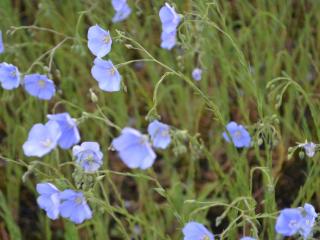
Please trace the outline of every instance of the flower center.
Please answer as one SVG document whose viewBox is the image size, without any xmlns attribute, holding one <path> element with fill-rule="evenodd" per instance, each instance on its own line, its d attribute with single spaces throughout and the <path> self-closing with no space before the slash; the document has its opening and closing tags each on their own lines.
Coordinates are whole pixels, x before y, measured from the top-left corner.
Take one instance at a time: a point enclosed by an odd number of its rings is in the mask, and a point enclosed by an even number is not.
<svg viewBox="0 0 320 240">
<path fill-rule="evenodd" d="M 10 74 L 11 77 L 16 77 L 16 71 L 12 71 Z"/>
<path fill-rule="evenodd" d="M 45 85 L 47 83 L 43 80 L 39 80 L 38 83 L 38 84 L 42 89 Z"/>
<path fill-rule="evenodd" d="M 92 163 L 94 161 L 94 157 L 93 154 L 89 153 L 91 154 L 89 154 L 85 157 L 85 161 L 89 162 L 87 163 Z"/>
<path fill-rule="evenodd" d="M 110 36 L 105 36 L 103 40 L 104 43 L 107 44 L 110 42 Z"/>
<path fill-rule="evenodd" d="M 115 69 L 113 66 L 112 68 L 111 68 L 108 70 L 110 75 L 115 75 L 116 70 Z"/>
<path fill-rule="evenodd" d="M 209 236 L 208 235 L 204 235 L 206 236 L 203 236 L 201 240 L 210 240 Z"/>
<path fill-rule="evenodd" d="M 292 228 L 296 228 L 298 224 L 299 223 L 295 220 L 291 220 L 289 223 L 289 227 Z"/>
<path fill-rule="evenodd" d="M 52 142 L 51 139 L 48 138 L 43 141 L 41 141 L 42 146 L 47 147 L 47 148 L 51 146 Z"/>
<path fill-rule="evenodd" d="M 238 130 L 234 133 L 234 137 L 239 139 L 240 137 L 241 139 L 242 135 L 240 131 Z"/>
<path fill-rule="evenodd" d="M 168 130 L 165 130 L 161 131 L 161 136 L 164 137 L 170 136 L 169 135 L 169 131 Z"/>
<path fill-rule="evenodd" d="M 80 196 L 78 196 L 77 198 L 76 196 L 75 202 L 78 204 L 82 204 L 83 200 L 84 199 Z"/>
</svg>

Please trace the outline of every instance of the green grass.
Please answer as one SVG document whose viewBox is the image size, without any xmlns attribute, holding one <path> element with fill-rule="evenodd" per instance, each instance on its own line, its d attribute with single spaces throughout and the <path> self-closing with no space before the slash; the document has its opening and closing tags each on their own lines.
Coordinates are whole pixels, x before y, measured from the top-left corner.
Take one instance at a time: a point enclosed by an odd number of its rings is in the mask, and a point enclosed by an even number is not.
<svg viewBox="0 0 320 240">
<path fill-rule="evenodd" d="M 320 2 L 308 0 L 244 0 L 240 1 L 186 0 L 170 1 L 184 17 L 179 29 L 179 46 L 170 52 L 159 48 L 161 28 L 158 12 L 164 1 L 128 1 L 134 12 L 129 19 L 119 24 L 111 24 L 113 13 L 110 1 L 0 0 L 0 28 L 3 32 L 6 52 L 0 56 L 0 61 L 15 64 L 22 73 L 38 72 L 50 74 L 59 90 L 54 99 L 48 102 L 38 100 L 26 94 L 22 87 L 13 91 L 0 90 L 0 190 L 0 239 L 11 239 L 182 239 L 181 229 L 188 220 L 198 220 L 224 239 L 237 239 L 244 234 L 263 239 L 275 239 L 274 225 L 278 210 L 284 207 L 296 207 L 310 201 L 318 208 L 320 177 L 319 157 L 299 159 L 298 151 L 288 160 L 288 148 L 306 140 L 320 142 L 319 103 Z M 72 177 L 74 167 L 65 163 L 72 161 L 71 151 L 56 150 L 42 159 L 26 158 L 21 148 L 33 123 L 46 122 L 46 114 L 67 111 L 74 117 L 81 119 L 79 127 L 83 141 L 99 141 L 105 155 L 102 175 L 86 192 L 95 217 L 79 226 L 65 220 L 50 221 L 36 205 L 35 183 L 50 180 L 62 189 L 75 186 Z M 152 118 L 159 114 L 161 120 L 187 133 L 167 150 L 158 152 L 158 158 L 153 168 L 146 171 L 130 170 L 125 167 L 115 153 L 108 149 L 112 139 L 120 133 L 105 118 L 121 128 L 131 125 L 145 133 L 148 124 L 146 116 Z M 97 23 L 110 31 L 114 41 L 109 57 L 116 65 L 138 59 L 154 59 L 138 70 L 133 63 L 119 67 L 126 90 L 112 94 L 100 91 L 90 72 L 94 58 L 87 48 L 86 37 L 88 27 Z M 249 130 L 255 141 L 254 146 L 247 150 L 239 151 L 222 139 L 225 124 L 231 120 L 244 124 Z M 191 80 L 191 72 L 196 65 L 205 70 L 201 82 Z M 98 103 L 91 102 L 89 87 L 97 94 Z M 257 141 L 264 141 L 260 147 Z"/>
</svg>

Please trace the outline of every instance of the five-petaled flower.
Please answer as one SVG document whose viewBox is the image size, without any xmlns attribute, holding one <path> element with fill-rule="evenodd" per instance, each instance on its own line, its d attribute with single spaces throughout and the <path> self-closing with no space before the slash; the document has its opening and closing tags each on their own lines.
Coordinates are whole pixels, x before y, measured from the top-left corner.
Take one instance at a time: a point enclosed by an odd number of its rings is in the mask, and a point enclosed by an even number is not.
<svg viewBox="0 0 320 240">
<path fill-rule="evenodd" d="M 31 156 L 42 157 L 53 150 L 56 147 L 59 137 L 60 139 L 61 133 L 59 126 L 56 122 L 52 121 L 48 121 L 45 125 L 39 123 L 34 125 L 29 132 L 27 141 L 23 144 L 23 150 L 25 155 L 27 156 Z"/>
<path fill-rule="evenodd" d="M 231 121 L 233 122 L 228 123 L 226 127 L 227 132 L 228 130 L 229 136 L 225 131 L 223 134 L 224 139 L 228 142 L 230 142 L 230 141 L 229 134 L 230 135 L 233 143 L 237 148 L 242 148 L 246 147 L 246 148 L 250 147 L 251 143 L 251 138 L 249 132 L 241 125 L 236 124 L 238 123 Z"/>
<path fill-rule="evenodd" d="M 56 114 L 49 114 L 47 115 L 48 119 L 49 119 L 58 123 L 59 127 L 60 127 L 61 135 L 58 141 L 59 146 L 63 149 L 67 149 L 78 143 L 80 140 L 80 134 L 75 119 L 71 118 L 71 116 L 67 113 L 60 113 Z"/>
<path fill-rule="evenodd" d="M 112 22 L 115 23 L 125 20 L 131 13 L 131 9 L 127 3 L 127 0 L 112 0 L 112 5 L 114 9 L 116 12 L 113 18 L 112 17 Z"/>
<path fill-rule="evenodd" d="M 171 141 L 170 130 L 170 126 L 166 124 L 160 122 L 157 120 L 155 120 L 149 124 L 148 128 L 148 132 L 150 136 L 152 141 L 152 145 L 156 148 L 166 149 L 170 143 Z"/>
<path fill-rule="evenodd" d="M 138 131 L 132 128 L 127 127 L 123 129 L 120 136 L 116 138 L 112 141 L 112 146 L 117 150 L 122 161 L 130 168 L 135 168 L 146 169 L 152 166 L 156 158 L 156 155 L 152 149 L 147 136 L 143 135 Z"/>
<path fill-rule="evenodd" d="M 98 81 L 99 87 L 103 90 L 108 92 L 112 92 L 119 91 L 121 86 L 121 80 L 122 78 L 117 69 L 113 64 L 111 60 L 103 60 L 97 57 L 94 61 L 94 65 L 91 70 L 92 75 L 95 80 Z"/>
<path fill-rule="evenodd" d="M 60 199 L 60 195 L 59 197 L 60 191 L 53 184 L 49 183 L 39 183 L 41 184 L 37 184 L 36 188 L 37 192 L 41 195 L 36 199 L 38 204 L 41 209 L 45 210 L 47 215 L 50 219 L 55 220 L 59 217 Z"/>
<path fill-rule="evenodd" d="M 185 240 L 214 240 L 214 236 L 204 225 L 197 222 L 195 222 L 191 221 L 186 224 L 183 229 L 184 239 Z"/>
<path fill-rule="evenodd" d="M 10 64 L 3 62 L 4 63 L 0 63 L 0 81 L 2 88 L 6 89 L 7 90 L 11 90 L 18 87 L 20 83 L 20 74 L 17 67 L 11 64 Z"/>
<path fill-rule="evenodd" d="M 77 145 L 73 147 L 72 151 L 77 163 L 83 168 L 85 172 L 89 173 L 93 173 L 99 169 L 103 162 L 102 160 L 103 156 L 102 152 L 100 151 L 100 147 L 98 143 L 96 142 L 84 142 L 80 145 Z"/>
<path fill-rule="evenodd" d="M 88 31 L 88 47 L 92 54 L 100 58 L 104 57 L 105 56 L 111 51 L 112 41 L 109 31 L 105 30 L 98 25 L 94 25 L 96 26 L 91 26 Z"/>
<path fill-rule="evenodd" d="M 246 237 L 243 237 L 239 240 L 257 240 L 255 238 L 244 236 Z"/>
<path fill-rule="evenodd" d="M 37 74 L 29 74 L 31 75 L 26 75 L 24 78 L 24 87 L 27 92 L 31 95 L 43 100 L 50 100 L 55 94 L 55 87 L 54 82 L 45 75 Z"/>
<path fill-rule="evenodd" d="M 73 222 L 77 224 L 81 224 L 84 220 L 93 218 L 92 217 L 92 212 L 82 192 L 77 192 L 73 190 L 69 189 L 67 189 L 60 193 L 61 204 L 60 205 L 60 213 L 62 217 L 67 218 Z"/>
</svg>

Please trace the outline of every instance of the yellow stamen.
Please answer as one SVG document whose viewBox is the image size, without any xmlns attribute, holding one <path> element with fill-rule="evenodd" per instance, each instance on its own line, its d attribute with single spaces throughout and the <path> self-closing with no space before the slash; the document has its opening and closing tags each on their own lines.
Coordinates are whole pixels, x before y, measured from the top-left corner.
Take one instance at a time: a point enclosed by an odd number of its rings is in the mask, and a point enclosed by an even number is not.
<svg viewBox="0 0 320 240">
<path fill-rule="evenodd" d="M 44 80 L 40 80 L 39 79 L 38 84 L 40 87 L 44 87 L 46 83 Z"/>
</svg>

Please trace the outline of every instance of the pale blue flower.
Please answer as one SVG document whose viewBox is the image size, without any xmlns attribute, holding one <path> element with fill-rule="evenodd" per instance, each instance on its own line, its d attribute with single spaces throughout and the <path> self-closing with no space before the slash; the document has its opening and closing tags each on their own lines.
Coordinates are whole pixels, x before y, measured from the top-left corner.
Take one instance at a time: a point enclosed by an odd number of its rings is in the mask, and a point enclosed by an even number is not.
<svg viewBox="0 0 320 240">
<path fill-rule="evenodd" d="M 49 183 L 39 183 L 41 184 L 37 184 L 36 188 L 37 192 L 41 195 L 36 199 L 38 204 L 41 209 L 45 210 L 47 215 L 50 219 L 55 220 L 59 217 L 60 199 L 60 195 L 59 197 L 60 192 L 53 184 Z"/>
<path fill-rule="evenodd" d="M 146 169 L 152 166 L 156 158 L 156 155 L 152 149 L 147 137 L 143 135 L 138 131 L 132 128 L 126 128 L 122 129 L 121 135 L 113 140 L 112 144 L 116 151 L 117 150 L 122 161 L 130 168 L 135 168 Z"/>
<path fill-rule="evenodd" d="M 243 148 L 243 147 L 247 148 L 250 147 L 251 143 L 251 138 L 248 131 L 241 125 L 239 125 L 235 122 L 231 121 L 233 122 L 228 123 L 226 127 L 226 128 L 230 135 L 233 143 L 234 143 L 235 147 L 239 148 Z M 225 131 L 223 134 L 224 139 L 228 142 L 230 142 L 230 140 L 228 135 Z"/>
<path fill-rule="evenodd" d="M 303 217 L 300 210 L 295 208 L 296 209 L 290 209 L 286 208 L 288 209 L 283 209 L 277 219 L 275 228 L 276 232 L 284 236 L 292 236 L 299 232 L 300 229 L 302 225 Z"/>
<path fill-rule="evenodd" d="M 52 121 L 48 121 L 45 125 L 39 123 L 34 125 L 29 132 L 27 141 L 23 144 L 23 150 L 25 155 L 28 156 L 32 156 L 41 157 L 52 151 L 56 146 L 59 138 L 60 138 L 61 134 L 61 132 L 59 126 L 56 122 Z"/>
<path fill-rule="evenodd" d="M 109 31 L 107 31 L 100 27 L 99 25 L 94 25 L 96 26 L 91 26 L 88 31 L 88 47 L 92 54 L 100 58 L 104 57 L 106 55 L 111 51 L 112 41 Z"/>
<path fill-rule="evenodd" d="M 171 7 L 168 3 L 164 3 L 166 4 L 160 9 L 159 13 L 160 19 L 162 23 L 161 45 L 161 48 L 165 49 L 170 50 L 176 45 L 177 33 L 177 28 L 179 24 L 181 19 L 179 15 L 175 11 L 173 7 Z"/>
<path fill-rule="evenodd" d="M 305 239 L 306 239 L 310 236 L 314 225 L 317 217 L 317 214 L 314 208 L 311 204 L 306 203 L 301 211 L 302 211 L 303 219 L 301 224 L 300 233 L 304 238 Z"/>
<path fill-rule="evenodd" d="M 171 7 L 168 3 L 164 3 L 166 4 L 160 9 L 159 14 L 162 25 L 162 30 L 165 32 L 169 33 L 175 31 L 180 22 L 181 18 L 180 18 L 179 14 L 176 13 L 173 7 Z"/>
<path fill-rule="evenodd" d="M 300 144 L 300 147 L 303 147 L 307 156 L 309 157 L 313 157 L 315 155 L 316 147 L 317 145 L 312 142 L 307 142 L 303 144 Z"/>
<path fill-rule="evenodd" d="M 61 135 L 58 141 L 59 146 L 63 149 L 67 149 L 78 143 L 80 140 L 80 134 L 75 119 L 71 118 L 71 116 L 67 113 L 61 113 L 57 114 L 51 114 L 47 115 L 48 119 L 49 119 L 58 123 L 59 127 L 60 127 Z"/>
<path fill-rule="evenodd" d="M 243 237 L 239 240 L 255 240 L 257 239 L 250 237 L 245 237 L 247 236 Z"/>
<path fill-rule="evenodd" d="M 0 81 L 2 88 L 6 89 L 7 90 L 11 90 L 18 87 L 20 83 L 20 74 L 17 67 L 11 64 L 10 64 L 3 62 L 4 63 L 0 63 Z"/>
<path fill-rule="evenodd" d="M 122 78 L 117 69 L 113 64 L 111 60 L 103 60 L 97 57 L 94 61 L 94 65 L 91 70 L 91 73 L 94 79 L 99 82 L 98 83 L 100 88 L 101 89 L 108 92 L 112 92 L 119 91 L 121 86 L 121 80 Z"/>
<path fill-rule="evenodd" d="M 73 155 L 76 159 L 76 162 L 83 168 L 85 172 L 92 173 L 98 170 L 101 166 L 103 162 L 102 160 L 103 156 L 103 154 L 100 150 L 100 145 L 96 142 L 84 142 L 80 145 L 77 145 L 73 147 L 72 152 L 73 150 Z"/>
<path fill-rule="evenodd" d="M 152 141 L 152 145 L 156 148 L 160 148 L 163 149 L 167 148 L 171 141 L 170 130 L 170 126 L 166 124 L 162 123 L 157 120 L 155 120 L 149 124 L 148 128 L 148 132 L 150 136 Z"/>
<path fill-rule="evenodd" d="M 29 74 L 31 75 L 26 75 L 24 78 L 24 87 L 27 92 L 31 95 L 43 100 L 50 100 L 55 94 L 55 86 L 53 81 L 49 79 L 46 75 L 36 74 Z"/>
<path fill-rule="evenodd" d="M 192 76 L 194 80 L 199 81 L 201 80 L 202 76 L 202 70 L 199 68 L 195 68 L 192 73 Z"/>
<path fill-rule="evenodd" d="M 197 222 L 189 222 L 183 227 L 184 240 L 214 240 L 214 236 L 204 225 Z"/>
<path fill-rule="evenodd" d="M 169 33 L 165 32 L 162 32 L 161 37 L 161 48 L 165 49 L 170 50 L 176 45 L 176 31 L 174 31 Z"/>
<path fill-rule="evenodd" d="M 114 17 L 112 18 L 112 22 L 115 23 L 125 20 L 131 13 L 132 10 L 126 2 L 126 0 L 112 0 L 112 5 L 116 12 Z"/>
<path fill-rule="evenodd" d="M 115 11 L 120 11 L 123 7 L 124 6 L 127 4 L 127 0 L 112 0 L 111 2 L 113 7 Z"/>
<path fill-rule="evenodd" d="M 77 192 L 70 189 L 67 189 L 60 193 L 61 204 L 60 205 L 60 213 L 62 217 L 67 218 L 73 222 L 77 224 L 81 224 L 84 220 L 91 219 L 92 217 L 92 212 L 86 201 L 86 200 L 82 192 Z"/>
<path fill-rule="evenodd" d="M 0 31 L 0 53 L 1 55 L 4 51 L 4 47 L 2 35 L 2 31 Z"/>
</svg>

